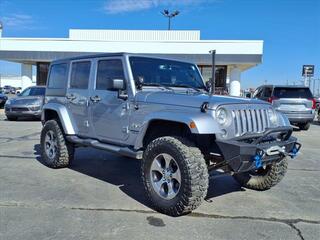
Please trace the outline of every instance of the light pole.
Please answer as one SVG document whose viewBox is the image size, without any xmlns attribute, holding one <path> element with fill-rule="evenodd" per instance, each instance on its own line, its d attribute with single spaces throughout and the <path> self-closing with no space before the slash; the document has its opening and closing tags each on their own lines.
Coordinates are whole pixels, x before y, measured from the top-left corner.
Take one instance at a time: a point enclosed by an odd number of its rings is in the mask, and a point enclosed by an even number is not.
<svg viewBox="0 0 320 240">
<path fill-rule="evenodd" d="M 168 18 L 168 30 L 171 30 L 171 18 L 173 18 L 177 16 L 180 12 L 177 10 L 173 11 L 175 12 L 170 13 L 169 10 L 166 9 L 162 11 L 161 14 L 166 17 Z"/>
</svg>

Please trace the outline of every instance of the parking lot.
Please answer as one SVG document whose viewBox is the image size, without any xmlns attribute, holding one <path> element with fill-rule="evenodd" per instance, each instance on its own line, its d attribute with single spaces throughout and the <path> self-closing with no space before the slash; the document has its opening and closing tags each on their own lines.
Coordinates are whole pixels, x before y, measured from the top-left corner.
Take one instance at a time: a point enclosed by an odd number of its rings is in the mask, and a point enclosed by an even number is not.
<svg viewBox="0 0 320 240">
<path fill-rule="evenodd" d="M 146 200 L 140 178 L 140 161 L 124 158 L 91 148 L 80 148 L 76 150 L 75 160 L 69 168 L 56 170 L 44 166 L 41 161 L 39 147 L 40 122 L 27 120 L 12 122 L 7 121 L 1 108 L 0 113 L 0 239 L 118 239 L 128 238 L 133 239 L 276 239 L 320 239 L 320 161 L 319 157 L 320 139 L 320 125 L 313 124 L 309 131 L 295 131 L 294 133 L 303 145 L 300 155 L 295 160 L 290 160 L 287 175 L 281 183 L 269 191 L 259 192 L 243 189 L 230 176 L 220 175 L 211 175 L 210 186 L 206 200 L 200 207 L 190 215 L 174 218 L 157 213 L 150 209 Z"/>
</svg>

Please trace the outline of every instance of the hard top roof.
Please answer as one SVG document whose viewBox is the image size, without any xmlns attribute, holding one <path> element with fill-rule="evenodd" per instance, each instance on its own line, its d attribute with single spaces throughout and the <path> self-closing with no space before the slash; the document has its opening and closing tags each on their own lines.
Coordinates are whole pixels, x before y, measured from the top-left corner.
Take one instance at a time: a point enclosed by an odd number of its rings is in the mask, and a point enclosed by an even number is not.
<svg viewBox="0 0 320 240">
<path fill-rule="evenodd" d="M 163 57 L 155 56 L 151 54 L 138 54 L 132 53 L 120 52 L 118 53 L 100 53 L 96 54 L 82 55 L 66 58 L 65 58 L 54 60 L 51 62 L 52 64 L 65 62 L 77 60 L 86 59 L 96 58 L 111 57 L 115 57 L 130 56 L 151 58 L 162 59 L 168 60 L 181 62 L 188 63 L 193 63 L 183 60 L 182 60 L 166 57 L 165 56 Z"/>
</svg>

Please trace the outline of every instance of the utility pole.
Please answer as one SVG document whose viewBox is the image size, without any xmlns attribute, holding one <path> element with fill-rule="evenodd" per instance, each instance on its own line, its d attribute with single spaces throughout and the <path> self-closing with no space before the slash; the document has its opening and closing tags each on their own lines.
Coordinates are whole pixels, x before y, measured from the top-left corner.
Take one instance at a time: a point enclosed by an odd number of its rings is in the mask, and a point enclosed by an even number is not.
<svg viewBox="0 0 320 240">
<path fill-rule="evenodd" d="M 177 16 L 180 12 L 177 10 L 173 11 L 175 12 L 170 13 L 169 10 L 166 9 L 162 11 L 161 14 L 166 17 L 168 18 L 168 30 L 171 30 L 171 18 L 173 18 Z"/>
</svg>

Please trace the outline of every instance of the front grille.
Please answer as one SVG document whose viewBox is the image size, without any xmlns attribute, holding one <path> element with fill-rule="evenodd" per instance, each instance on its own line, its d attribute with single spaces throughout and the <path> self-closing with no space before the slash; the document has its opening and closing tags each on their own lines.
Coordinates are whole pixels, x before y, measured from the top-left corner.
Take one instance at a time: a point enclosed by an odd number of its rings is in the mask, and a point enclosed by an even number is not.
<svg viewBox="0 0 320 240">
<path fill-rule="evenodd" d="M 21 107 L 13 107 L 12 106 L 11 111 L 18 112 L 22 112 L 29 111 L 29 108 Z"/>
<path fill-rule="evenodd" d="M 235 132 L 235 136 L 240 136 L 248 132 L 255 132 L 257 133 L 265 131 L 266 128 L 270 127 L 270 125 L 268 113 L 268 109 L 260 108 L 253 109 L 251 108 L 249 109 L 240 109 L 230 110 L 232 111 L 233 121 Z"/>
</svg>

